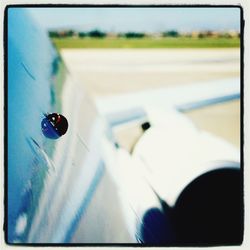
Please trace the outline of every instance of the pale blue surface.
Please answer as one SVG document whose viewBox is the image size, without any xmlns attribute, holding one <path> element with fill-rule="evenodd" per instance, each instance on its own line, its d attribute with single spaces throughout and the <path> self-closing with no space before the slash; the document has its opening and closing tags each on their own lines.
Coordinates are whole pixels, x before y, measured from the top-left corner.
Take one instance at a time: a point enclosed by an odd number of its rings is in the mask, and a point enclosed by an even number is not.
<svg viewBox="0 0 250 250">
<path fill-rule="evenodd" d="M 68 105 L 73 109 L 68 114 L 69 130 L 63 137 L 57 140 L 52 140 L 45 137 L 41 130 L 41 122 L 46 113 L 60 112 L 62 108 L 61 95 L 64 89 L 65 84 L 69 86 L 72 83 L 66 68 L 57 52 L 53 48 L 47 34 L 32 18 L 26 9 L 20 8 L 8 8 L 8 123 L 8 200 L 7 243 L 69 243 L 78 225 L 79 219 L 84 213 L 103 174 L 104 168 L 100 155 L 100 141 L 102 124 L 99 118 L 93 119 L 92 115 L 96 115 L 95 107 L 92 103 L 84 99 L 84 110 L 86 119 L 91 118 L 92 122 L 87 123 L 84 129 L 89 131 L 89 152 L 82 143 L 83 138 L 79 136 L 80 132 L 74 127 L 79 110 L 76 94 L 79 90 L 75 89 L 73 98 Z M 60 151 L 56 150 L 58 145 L 55 141 L 61 142 Z M 48 186 L 48 178 L 51 182 Z M 74 149 L 71 153 L 70 147 Z"/>
<path fill-rule="evenodd" d="M 33 21 L 27 13 L 26 9 L 18 8 L 10 8 L 8 11 L 8 242 L 19 241 L 25 241 L 34 212 L 38 201 L 39 195 L 43 186 L 43 180 L 47 171 L 47 166 L 38 151 L 36 155 L 32 150 L 33 139 L 39 146 L 45 146 L 45 140 L 41 132 L 41 120 L 43 113 L 51 110 L 52 104 L 51 92 L 52 86 L 52 64 L 56 55 L 47 37 L 46 33 L 41 31 L 38 26 L 35 26 Z M 22 214 L 28 215 L 28 224 L 24 232 L 18 235 L 15 230 L 17 219 Z"/>
<path fill-rule="evenodd" d="M 225 30 L 240 30 L 240 8 L 236 7 L 232 8 L 205 8 L 207 7 L 199 8 L 195 7 L 183 8 L 170 8 L 166 7 L 150 8 L 134 8 L 112 8 L 112 7 L 72 8 L 66 7 L 68 8 L 31 8 L 30 12 L 39 23 L 44 27 L 48 29 L 57 28 L 75 28 L 81 30 L 101 29 L 105 31 L 118 32 L 136 31 L 145 32 L 157 32 L 175 29 L 181 31 L 214 30 L 224 31 Z"/>
</svg>

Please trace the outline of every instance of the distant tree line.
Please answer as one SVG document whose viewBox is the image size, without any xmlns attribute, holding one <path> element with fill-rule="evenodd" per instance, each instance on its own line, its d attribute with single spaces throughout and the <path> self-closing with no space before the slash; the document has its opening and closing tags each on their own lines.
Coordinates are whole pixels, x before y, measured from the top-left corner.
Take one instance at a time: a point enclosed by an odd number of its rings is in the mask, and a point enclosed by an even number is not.
<svg viewBox="0 0 250 250">
<path fill-rule="evenodd" d="M 74 35 L 74 31 L 72 30 L 67 30 L 63 31 L 50 31 L 48 32 L 50 37 L 53 38 L 57 38 L 72 37 Z"/>
<path fill-rule="evenodd" d="M 88 37 L 98 38 L 102 38 L 106 37 L 107 34 L 106 33 L 96 29 L 97 30 L 92 30 L 88 32 L 77 32 L 72 30 L 56 31 L 49 31 L 49 36 L 52 38 L 63 38 L 77 36 L 81 38 Z"/>
<path fill-rule="evenodd" d="M 129 32 L 125 33 L 120 33 L 119 32 L 118 37 L 133 38 L 141 38 L 145 37 L 146 34 L 145 33 L 133 32 Z"/>
<path fill-rule="evenodd" d="M 197 32 L 183 33 L 179 33 L 179 32 L 175 30 L 171 30 L 163 32 L 156 34 L 148 34 L 141 32 L 136 32 L 114 33 L 110 34 L 96 29 L 87 32 L 81 31 L 78 32 L 73 30 L 63 30 L 59 31 L 55 30 L 49 31 L 49 36 L 52 38 L 57 38 L 76 37 L 83 38 L 87 37 L 96 38 L 105 38 L 106 36 L 110 36 L 131 39 L 137 39 L 147 37 L 151 37 L 155 36 L 162 37 L 170 37 L 174 38 L 179 37 L 193 37 L 197 38 L 216 37 L 229 38 L 236 37 L 240 37 L 240 34 L 237 32 L 225 32 L 207 31 Z"/>
<path fill-rule="evenodd" d="M 180 35 L 178 31 L 174 30 L 170 30 L 170 31 L 163 32 L 162 35 L 164 37 L 178 37 Z"/>
<path fill-rule="evenodd" d="M 93 31 L 85 32 L 79 32 L 78 35 L 80 38 L 87 37 L 99 38 L 103 38 L 107 36 L 108 35 L 104 32 L 97 30 L 91 30 Z"/>
<path fill-rule="evenodd" d="M 72 30 L 56 31 L 49 31 L 49 36 L 52 38 L 59 38 L 74 37 L 72 36 L 83 38 L 87 37 L 98 38 L 103 38 L 107 36 L 108 34 L 102 31 L 96 29 L 88 32 L 82 32 L 84 31 L 77 32 Z M 145 35 L 145 33 L 133 32 L 129 32 L 125 33 L 120 33 L 115 36 L 121 37 L 130 38 L 143 38 Z"/>
</svg>

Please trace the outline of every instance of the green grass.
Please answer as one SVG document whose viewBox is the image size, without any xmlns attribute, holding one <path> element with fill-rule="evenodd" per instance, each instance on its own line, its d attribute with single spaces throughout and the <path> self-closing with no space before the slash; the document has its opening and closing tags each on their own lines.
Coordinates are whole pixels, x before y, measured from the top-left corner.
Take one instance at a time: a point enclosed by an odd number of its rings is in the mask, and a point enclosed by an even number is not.
<svg viewBox="0 0 250 250">
<path fill-rule="evenodd" d="M 158 38 L 160 39 L 150 38 L 129 39 L 123 38 L 105 38 L 101 39 L 95 38 L 53 38 L 52 40 L 55 45 L 58 49 L 67 48 L 219 48 L 240 47 L 240 38 L 195 38 L 179 37 L 177 38 Z"/>
</svg>

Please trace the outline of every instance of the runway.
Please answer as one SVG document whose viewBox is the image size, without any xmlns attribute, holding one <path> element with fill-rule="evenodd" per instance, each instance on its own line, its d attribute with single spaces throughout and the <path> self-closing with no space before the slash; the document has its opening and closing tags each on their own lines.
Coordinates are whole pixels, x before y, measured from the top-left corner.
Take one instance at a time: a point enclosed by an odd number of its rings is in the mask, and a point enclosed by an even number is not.
<svg viewBox="0 0 250 250">
<path fill-rule="evenodd" d="M 71 73 L 87 87 L 91 95 L 110 95 L 161 87 L 167 87 L 190 84 L 207 80 L 212 80 L 236 77 L 240 74 L 240 49 L 66 49 L 61 51 L 62 56 Z"/>
<path fill-rule="evenodd" d="M 240 48 L 214 49 L 208 49 L 65 49 L 60 52 L 69 70 L 76 80 L 83 84 L 91 96 L 95 98 L 106 96 L 112 96 L 118 94 L 128 93 L 165 87 L 172 87 L 204 82 L 214 80 L 227 79 L 240 76 Z M 239 101 L 233 101 L 231 102 L 193 111 L 187 114 L 200 129 L 205 129 L 219 136 L 221 136 L 238 147 L 240 146 L 240 105 Z"/>
</svg>

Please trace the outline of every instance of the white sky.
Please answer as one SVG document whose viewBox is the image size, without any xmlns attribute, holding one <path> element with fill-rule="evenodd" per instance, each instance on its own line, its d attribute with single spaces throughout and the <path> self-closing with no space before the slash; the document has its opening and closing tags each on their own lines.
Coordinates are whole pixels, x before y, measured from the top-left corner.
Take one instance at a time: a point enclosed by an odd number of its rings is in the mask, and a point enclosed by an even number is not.
<svg viewBox="0 0 250 250">
<path fill-rule="evenodd" d="M 240 30 L 240 9 L 236 7 L 230 8 L 229 7 L 225 8 L 199 8 L 195 7 L 181 8 L 171 8 L 167 7 L 147 8 L 125 8 L 117 7 L 112 8 L 108 7 L 88 8 L 68 8 L 30 8 L 28 10 L 41 25 L 47 29 L 60 28 L 73 28 L 83 30 L 89 30 L 97 28 L 106 31 L 120 32 L 129 31 L 158 32 L 173 29 L 180 31 L 205 30 L 217 30 L 221 31 L 228 30 Z"/>
</svg>

